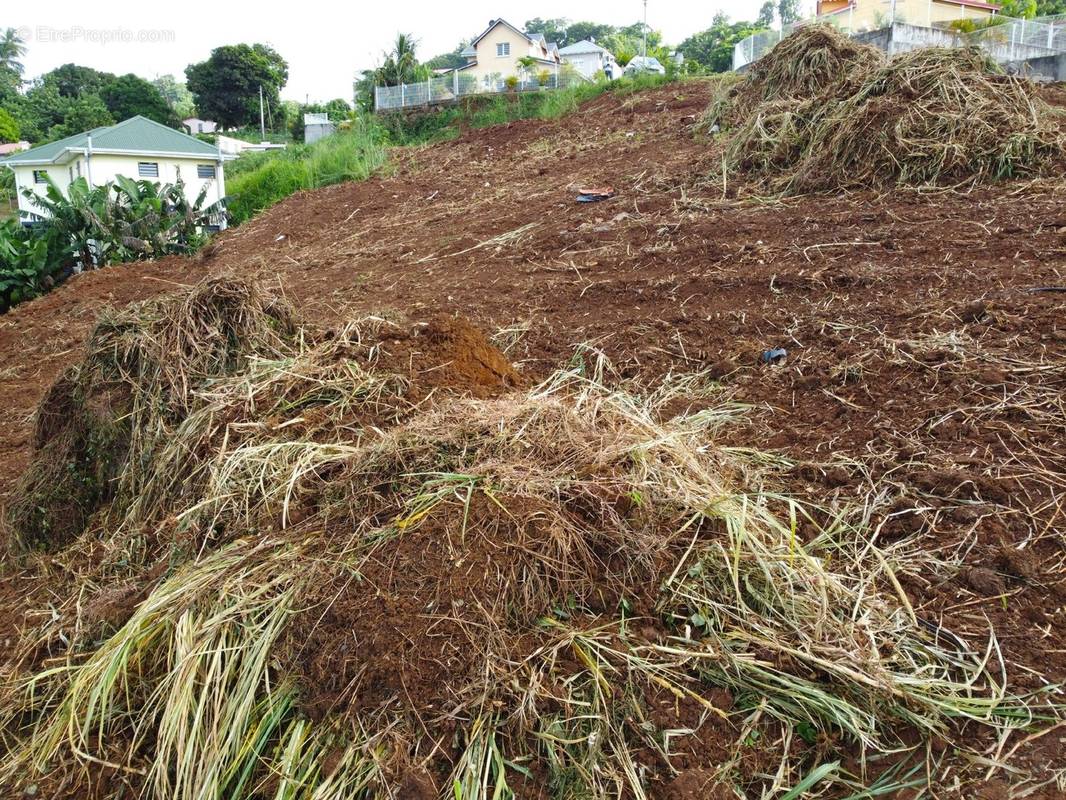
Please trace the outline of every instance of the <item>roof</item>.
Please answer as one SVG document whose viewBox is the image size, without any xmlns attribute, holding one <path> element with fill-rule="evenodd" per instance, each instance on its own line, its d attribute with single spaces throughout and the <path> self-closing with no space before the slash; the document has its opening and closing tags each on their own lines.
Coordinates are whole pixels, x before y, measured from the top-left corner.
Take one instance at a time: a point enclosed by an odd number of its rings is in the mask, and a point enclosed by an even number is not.
<svg viewBox="0 0 1066 800">
<path fill-rule="evenodd" d="M 999 11 L 1002 7 L 996 4 L 985 2 L 981 2 L 978 0 L 934 0 L 937 2 L 945 2 L 950 4 L 978 8 L 993 11 Z"/>
<path fill-rule="evenodd" d="M 476 56 L 476 48 L 471 45 L 467 45 L 461 52 L 460 55 L 464 57 L 469 57 Z"/>
<path fill-rule="evenodd" d="M 476 47 L 477 43 L 496 27 L 501 24 L 505 25 L 521 36 L 525 37 L 528 41 L 538 41 L 532 37 L 539 36 L 541 37 L 540 41 L 543 41 L 543 36 L 539 34 L 528 34 L 524 31 L 501 18 L 499 18 L 491 21 L 488 27 L 480 34 L 471 41 L 470 47 Z"/>
<path fill-rule="evenodd" d="M 100 127 L 12 155 L 1 160 L 5 165 L 58 163 L 68 155 L 84 153 L 88 148 L 90 135 L 92 138 L 92 151 L 113 154 L 132 154 L 173 155 L 218 158 L 217 147 L 139 115 L 110 126 Z"/>
<path fill-rule="evenodd" d="M 609 53 L 606 49 L 588 40 L 583 40 L 559 49 L 559 55 L 576 55 L 590 53 Z"/>
</svg>

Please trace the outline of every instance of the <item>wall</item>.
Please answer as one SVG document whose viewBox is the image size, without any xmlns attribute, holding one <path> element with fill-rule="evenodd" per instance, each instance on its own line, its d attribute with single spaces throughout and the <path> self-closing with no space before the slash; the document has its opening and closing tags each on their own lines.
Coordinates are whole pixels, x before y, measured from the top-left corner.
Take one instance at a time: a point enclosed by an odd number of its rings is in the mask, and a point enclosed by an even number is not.
<svg viewBox="0 0 1066 800">
<path fill-rule="evenodd" d="M 893 20 L 898 23 L 920 26 L 929 26 L 935 23 L 963 19 L 979 19 L 991 16 L 991 11 L 941 0 L 858 0 L 854 6 L 845 5 L 839 9 L 835 3 L 822 3 L 825 13 L 833 13 L 833 22 L 850 31 L 867 31 L 885 27 Z"/>
<path fill-rule="evenodd" d="M 601 53 L 584 53 L 580 54 L 563 56 L 563 61 L 572 65 L 583 76 L 587 78 L 591 78 L 600 70 L 604 68 Z"/>
<path fill-rule="evenodd" d="M 1023 75 L 1055 81 L 1066 81 L 1066 54 L 1042 56 L 1028 59 L 1007 62 L 1005 66 L 1008 70 Z"/>
<path fill-rule="evenodd" d="M 156 162 L 159 166 L 158 183 L 176 183 L 179 173 L 185 184 L 185 195 L 190 203 L 194 203 L 205 186 L 209 188 L 203 204 L 211 205 L 225 196 L 225 183 L 222 165 L 212 158 L 194 159 L 166 158 L 153 156 L 122 156 L 102 154 L 94 154 L 91 158 L 91 174 L 84 155 L 62 166 L 39 167 L 25 166 L 16 167 L 15 171 L 20 210 L 26 214 L 41 214 L 41 209 L 30 200 L 22 196 L 22 188 L 29 187 L 38 196 L 45 196 L 47 185 L 33 182 L 33 170 L 43 168 L 66 195 L 70 183 L 72 169 L 74 178 L 79 176 L 91 178 L 92 185 L 97 186 L 114 179 L 118 174 L 138 181 L 138 161 Z M 214 164 L 216 169 L 216 180 L 197 178 L 197 164 Z"/>
<path fill-rule="evenodd" d="M 304 133 L 304 141 L 307 145 L 335 132 L 336 126 L 331 123 L 317 123 L 315 124 L 305 124 Z"/>
<path fill-rule="evenodd" d="M 905 52 L 924 47 L 957 47 L 967 43 L 959 36 L 951 31 L 940 28 L 933 28 L 897 22 L 892 26 L 853 35 L 855 40 L 875 46 L 890 55 Z M 1019 61 L 1047 56 L 1048 52 L 1046 48 L 1007 42 L 999 43 L 987 39 L 982 45 L 992 58 L 1000 62 Z"/>
</svg>

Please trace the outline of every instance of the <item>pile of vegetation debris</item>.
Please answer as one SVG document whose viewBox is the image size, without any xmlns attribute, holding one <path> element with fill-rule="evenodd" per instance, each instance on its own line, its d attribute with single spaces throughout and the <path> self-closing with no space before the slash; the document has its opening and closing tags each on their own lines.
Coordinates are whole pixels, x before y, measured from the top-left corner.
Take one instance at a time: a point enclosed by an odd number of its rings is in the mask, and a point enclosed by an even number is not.
<svg viewBox="0 0 1066 800">
<path fill-rule="evenodd" d="M 728 170 L 758 174 L 775 190 L 790 193 L 847 188 L 973 184 L 1036 173 L 1060 161 L 1066 149 L 1066 137 L 1034 93 L 1031 81 L 1006 74 L 979 48 L 922 48 L 885 60 L 877 49 L 858 43 L 829 26 L 815 25 L 799 29 L 758 60 L 745 78 L 726 87 L 710 107 L 705 124 L 713 130 L 730 130 L 725 159 Z"/>
<path fill-rule="evenodd" d="M 880 794 L 910 783 L 931 742 L 1027 724 L 1029 704 L 1006 687 L 994 640 L 973 645 L 915 614 L 898 580 L 924 561 L 872 544 L 861 512 L 811 510 L 776 492 L 760 454 L 715 446 L 716 432 L 741 413 L 706 375 L 671 376 L 640 397 L 613 376 L 601 354 L 582 348 L 568 366 L 532 387 L 470 323 L 451 317 L 420 323 L 368 316 L 331 331 L 304 326 L 284 298 L 239 280 L 215 279 L 190 290 L 112 313 L 97 326 L 81 364 L 57 382 L 38 409 L 37 454 L 5 522 L 9 563 L 22 564 L 29 589 L 17 607 L 53 610 L 21 621 L 2 676 L 3 786 L 44 796 L 188 798 L 284 798 L 731 797 L 737 792 L 875 786 Z M 892 752 L 880 767 L 866 757 Z"/>
</svg>

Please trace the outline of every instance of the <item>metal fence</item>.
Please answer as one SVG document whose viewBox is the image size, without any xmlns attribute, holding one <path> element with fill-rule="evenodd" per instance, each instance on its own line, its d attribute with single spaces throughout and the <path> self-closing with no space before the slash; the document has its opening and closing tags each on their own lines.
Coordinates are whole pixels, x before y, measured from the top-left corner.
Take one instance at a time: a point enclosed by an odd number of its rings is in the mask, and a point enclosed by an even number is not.
<svg viewBox="0 0 1066 800">
<path fill-rule="evenodd" d="M 1015 19 L 966 34 L 964 38 L 968 44 L 975 44 L 988 51 L 1001 60 L 1013 60 L 1041 55 L 1054 55 L 1066 51 L 1066 16 L 1061 19 L 1047 18 L 1051 22 L 1040 19 Z"/>
<path fill-rule="evenodd" d="M 883 0 L 884 10 L 878 10 L 872 23 L 854 18 L 854 7 L 789 25 L 778 31 L 771 30 L 759 32 L 740 41 L 734 46 L 733 69 L 737 70 L 756 61 L 800 26 L 816 23 L 831 24 L 845 33 L 852 34 L 900 23 L 932 28 L 940 32 L 937 40 L 928 43 L 946 46 L 979 46 L 999 61 L 1010 61 L 1066 52 L 1066 15 L 1055 15 L 1026 20 L 998 16 L 997 23 L 969 33 L 958 29 L 957 21 L 929 21 L 924 0 Z"/>
<path fill-rule="evenodd" d="M 513 87 L 508 85 L 506 77 L 498 74 L 480 78 L 457 71 L 443 76 L 433 77 L 421 82 L 394 86 L 380 86 L 375 88 L 375 111 L 381 111 L 456 102 L 462 97 L 466 96 L 517 91 L 522 92 L 559 89 L 580 83 L 587 83 L 588 79 L 570 69 L 563 70 L 555 69 L 546 75 L 534 76 L 527 75 L 519 78 Z"/>
</svg>

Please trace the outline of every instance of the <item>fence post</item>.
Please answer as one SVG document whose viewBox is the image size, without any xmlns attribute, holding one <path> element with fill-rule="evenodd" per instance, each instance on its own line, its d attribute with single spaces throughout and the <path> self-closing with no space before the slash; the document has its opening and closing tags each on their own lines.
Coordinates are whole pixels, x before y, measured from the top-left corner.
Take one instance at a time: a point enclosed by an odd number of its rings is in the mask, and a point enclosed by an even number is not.
<svg viewBox="0 0 1066 800">
<path fill-rule="evenodd" d="M 405 105 L 405 98 L 404 83 L 399 84 L 400 90 L 400 106 L 402 109 Z"/>
<path fill-rule="evenodd" d="M 380 110 L 380 94 L 381 86 L 374 86 L 374 101 L 375 111 Z"/>
<path fill-rule="evenodd" d="M 453 70 L 453 95 L 456 102 L 458 102 L 459 96 L 459 81 L 458 70 Z"/>
</svg>

